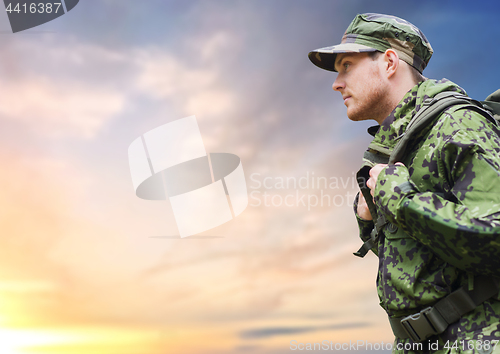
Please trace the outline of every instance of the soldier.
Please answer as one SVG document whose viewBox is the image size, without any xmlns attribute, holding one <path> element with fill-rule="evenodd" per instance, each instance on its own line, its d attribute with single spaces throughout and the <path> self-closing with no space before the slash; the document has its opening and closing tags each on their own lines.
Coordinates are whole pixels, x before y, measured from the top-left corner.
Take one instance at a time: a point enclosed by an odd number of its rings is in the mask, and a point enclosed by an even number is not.
<svg viewBox="0 0 500 354">
<path fill-rule="evenodd" d="M 347 109 L 347 117 L 354 121 L 374 119 L 379 125 L 368 130 L 375 137 L 365 153 L 364 164 L 358 175 L 362 193 L 358 193 L 353 206 L 364 245 L 355 255 L 363 256 L 370 248 L 379 258 L 377 289 L 381 305 L 387 313 L 395 336 L 393 353 L 500 353 L 500 308 L 498 281 L 500 274 L 500 133 L 493 119 L 480 107 L 469 104 L 455 104 L 437 113 L 434 121 L 423 125 L 410 139 L 406 139 L 407 147 L 397 160 L 387 164 L 388 157 L 404 137 L 410 122 L 424 106 L 432 105 L 439 93 L 465 94 L 464 90 L 450 81 L 427 79 L 421 75 L 433 53 L 430 43 L 419 29 L 407 21 L 393 16 L 369 13 L 356 16 L 344 34 L 341 44 L 311 51 L 308 58 L 318 67 L 339 73 L 332 87 L 341 94 Z"/>
</svg>

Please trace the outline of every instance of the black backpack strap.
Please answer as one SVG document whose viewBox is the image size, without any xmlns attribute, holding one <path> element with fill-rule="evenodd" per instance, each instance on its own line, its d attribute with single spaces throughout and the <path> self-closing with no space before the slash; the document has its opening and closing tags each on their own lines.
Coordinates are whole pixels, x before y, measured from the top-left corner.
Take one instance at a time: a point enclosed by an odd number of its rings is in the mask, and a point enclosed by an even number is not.
<svg viewBox="0 0 500 354">
<path fill-rule="evenodd" d="M 395 336 L 403 339 L 410 338 L 415 342 L 420 342 L 431 336 L 444 332 L 449 325 L 458 321 L 462 316 L 471 311 L 488 299 L 498 294 L 499 290 L 499 279 L 489 276 L 476 276 L 474 279 L 474 288 L 471 290 L 467 290 L 463 287 L 451 293 L 437 302 L 434 306 L 428 307 L 417 313 L 406 317 L 396 317 L 390 318 L 390 323 Z"/>
<path fill-rule="evenodd" d="M 370 144 L 369 149 L 364 153 L 363 160 L 365 161 L 363 166 L 358 172 L 356 176 L 361 193 L 365 200 L 373 220 L 375 224 L 368 240 L 364 242 L 357 252 L 353 253 L 355 255 L 362 258 L 367 254 L 369 250 L 375 247 L 378 241 L 380 232 L 387 222 L 383 214 L 377 215 L 376 207 L 373 201 L 370 190 L 367 186 L 366 183 L 370 177 L 369 174 L 370 169 L 376 164 L 387 164 L 389 159 L 388 151 L 385 150 L 381 151 L 377 147 Z"/>
<path fill-rule="evenodd" d="M 363 244 L 357 252 L 353 253 L 356 256 L 363 258 L 367 254 L 369 250 L 375 247 L 380 237 L 381 231 L 385 225 L 389 223 L 384 214 L 381 214 L 377 217 L 376 222 L 368 240 L 363 243 Z"/>
<path fill-rule="evenodd" d="M 368 165 L 364 165 L 358 172 L 356 176 L 360 190 L 367 203 L 369 210 L 373 220 L 377 220 L 377 214 L 375 206 L 373 202 L 370 190 L 366 184 L 369 178 L 369 172 L 372 167 Z"/>
<path fill-rule="evenodd" d="M 398 138 L 399 140 L 394 149 L 389 160 L 389 164 L 393 164 L 400 161 L 404 156 L 409 142 L 425 127 L 432 123 L 443 111 L 452 106 L 461 104 L 474 105 L 481 105 L 480 103 L 467 96 L 454 92 L 442 92 L 431 98 L 425 100 L 422 106 L 408 125 L 404 133 Z"/>
<path fill-rule="evenodd" d="M 395 335 L 400 338 L 409 338 L 416 342 L 420 342 L 431 336 L 444 332 L 449 325 L 457 321 L 465 314 L 471 311 L 485 301 L 499 293 L 499 279 L 488 276 L 475 276 L 474 281 L 474 288 L 470 291 L 462 287 L 440 300 L 433 307 L 428 307 L 417 313 L 406 317 L 390 318 L 390 323 Z M 497 125 L 500 118 L 500 90 L 498 90 L 495 97 L 489 96 L 486 101 L 479 102 L 467 96 L 452 92 L 443 92 L 430 99 L 426 100 L 421 108 L 409 124 L 390 157 L 390 164 L 400 161 L 404 155 L 410 141 L 426 126 L 433 123 L 440 114 L 452 106 L 461 105 L 457 110 L 464 109 L 471 109 L 482 115 Z"/>
<path fill-rule="evenodd" d="M 385 154 L 388 151 L 378 151 L 372 148 L 364 153 L 365 165 L 357 172 L 357 179 L 360 190 L 366 202 L 371 215 L 375 223 L 374 228 L 371 233 L 369 239 L 365 241 L 358 251 L 353 254 L 362 258 L 367 254 L 369 250 L 375 247 L 379 239 L 379 236 L 382 229 L 388 222 L 383 214 L 378 215 L 375 204 L 374 205 L 370 190 L 366 185 L 366 183 L 370 177 L 369 174 L 370 169 L 376 164 L 388 164 L 389 156 Z"/>
<path fill-rule="evenodd" d="M 497 125 L 500 118 L 500 102 L 498 102 L 486 100 L 487 101 L 481 101 L 482 106 L 489 111 L 490 111 L 491 114 L 496 121 Z"/>
<path fill-rule="evenodd" d="M 418 133 L 431 124 L 447 109 L 453 106 L 461 105 L 460 109 L 467 108 L 472 109 L 494 121 L 490 112 L 485 110 L 482 103 L 462 94 L 455 92 L 448 91 L 442 92 L 431 98 L 426 99 L 420 109 L 409 123 L 404 133 L 396 139 L 400 139 L 392 151 L 370 144 L 369 149 L 364 155 L 364 160 L 368 163 L 360 169 L 357 175 L 357 179 L 361 192 L 365 199 L 375 224 L 375 228 L 372 232 L 370 237 L 354 255 L 362 257 L 378 242 L 380 232 L 384 226 L 388 223 L 383 214 L 378 217 L 376 209 L 371 196 L 370 189 L 366 186 L 366 182 L 369 178 L 369 171 L 374 164 L 393 164 L 401 160 L 404 156 L 409 143 L 413 140 Z M 487 101 L 487 103 L 497 108 L 500 115 L 500 102 Z"/>
</svg>

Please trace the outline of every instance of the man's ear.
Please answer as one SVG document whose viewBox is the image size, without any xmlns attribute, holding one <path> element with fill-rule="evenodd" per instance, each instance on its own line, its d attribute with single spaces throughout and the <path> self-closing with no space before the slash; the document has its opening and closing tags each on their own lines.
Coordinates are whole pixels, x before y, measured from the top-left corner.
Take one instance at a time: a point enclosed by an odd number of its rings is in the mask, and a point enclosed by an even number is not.
<svg viewBox="0 0 500 354">
<path fill-rule="evenodd" d="M 399 64 L 399 57 L 397 53 L 392 49 L 387 49 L 384 54 L 383 56 L 384 68 L 383 68 L 387 78 L 391 78 L 396 72 L 398 68 Z"/>
</svg>

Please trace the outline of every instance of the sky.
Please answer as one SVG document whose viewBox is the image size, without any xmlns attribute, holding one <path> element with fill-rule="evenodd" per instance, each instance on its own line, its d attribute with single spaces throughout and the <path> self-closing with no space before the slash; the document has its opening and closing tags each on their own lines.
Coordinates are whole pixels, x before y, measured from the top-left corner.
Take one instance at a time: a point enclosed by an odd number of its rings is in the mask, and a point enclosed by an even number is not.
<svg viewBox="0 0 500 354">
<path fill-rule="evenodd" d="M 337 74 L 317 69 L 307 58 L 308 51 L 338 43 L 351 20 L 359 13 L 376 12 L 400 16 L 420 27 L 433 46 L 434 55 L 424 73 L 428 78 L 449 78 L 479 100 L 500 87 L 499 5 L 494 1 L 399 1 L 275 0 L 229 1 L 83 0 L 69 13 L 43 25 L 13 35 L 5 12 L 0 12 L 0 183 L 5 186 L 0 202 L 0 354 L 154 354 L 177 353 L 189 354 L 290 353 L 298 343 L 328 343 L 330 350 L 357 342 L 357 353 L 385 352 L 372 347 L 393 342 L 393 336 L 375 290 L 377 259 L 372 253 L 362 260 L 352 255 L 360 246 L 351 205 L 356 191 L 354 176 L 370 138 L 366 130 L 373 122 L 349 122 L 341 96 L 330 88 Z M 180 239 L 170 202 L 143 200 L 135 195 L 128 162 L 128 146 L 139 136 L 159 126 L 195 114 L 206 151 L 233 153 L 241 158 L 250 201 L 245 211 L 230 222 L 195 236 Z"/>
</svg>

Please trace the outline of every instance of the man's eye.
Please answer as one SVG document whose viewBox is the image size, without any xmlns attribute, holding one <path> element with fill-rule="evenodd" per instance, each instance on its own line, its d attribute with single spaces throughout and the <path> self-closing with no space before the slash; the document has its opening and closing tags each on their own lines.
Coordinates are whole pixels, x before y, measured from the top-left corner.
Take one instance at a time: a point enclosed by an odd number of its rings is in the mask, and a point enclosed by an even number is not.
<svg viewBox="0 0 500 354">
<path fill-rule="evenodd" d="M 343 64 L 344 70 L 347 70 L 350 65 L 350 63 L 345 63 Z"/>
</svg>

